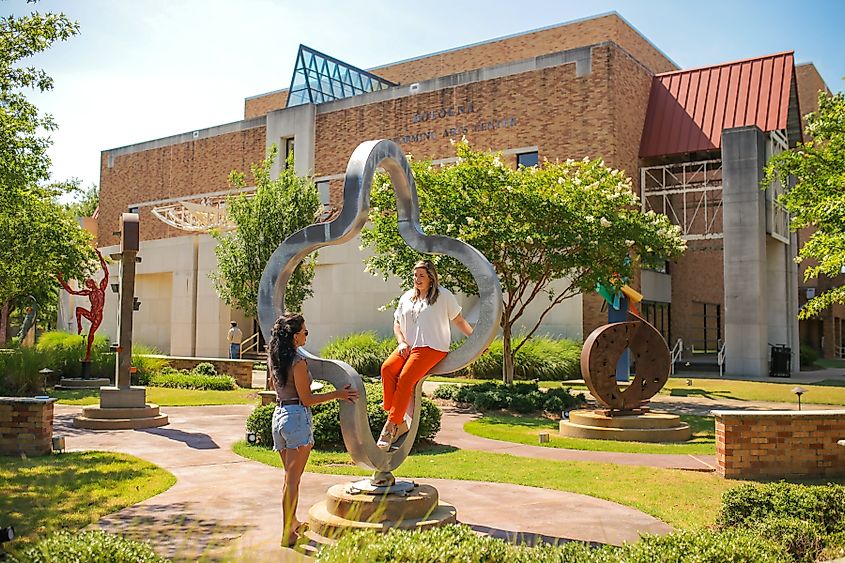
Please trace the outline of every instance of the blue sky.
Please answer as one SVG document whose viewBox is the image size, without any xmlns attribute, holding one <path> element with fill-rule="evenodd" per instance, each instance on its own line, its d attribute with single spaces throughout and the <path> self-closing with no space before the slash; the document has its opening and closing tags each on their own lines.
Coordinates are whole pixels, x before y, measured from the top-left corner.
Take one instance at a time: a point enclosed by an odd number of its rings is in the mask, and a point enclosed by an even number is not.
<svg viewBox="0 0 845 563">
<path fill-rule="evenodd" d="M 298 44 L 302 43 L 357 66 L 365 68 L 615 10 L 682 68 L 696 67 L 794 49 L 797 63 L 813 61 L 833 92 L 842 90 L 845 66 L 845 3 L 837 0 L 775 1 L 712 0 L 705 2 L 654 0 L 602 1 L 447 1 L 409 2 L 400 0 L 316 1 L 258 0 L 43 0 L 34 6 L 40 11 L 64 11 L 81 24 L 81 34 L 32 60 L 55 78 L 55 90 L 31 98 L 60 124 L 51 151 L 54 179 L 80 178 L 84 184 L 99 183 L 99 151 L 240 120 L 245 97 L 288 87 Z M 0 13 L 18 15 L 34 9 L 23 0 L 0 0 Z"/>
</svg>

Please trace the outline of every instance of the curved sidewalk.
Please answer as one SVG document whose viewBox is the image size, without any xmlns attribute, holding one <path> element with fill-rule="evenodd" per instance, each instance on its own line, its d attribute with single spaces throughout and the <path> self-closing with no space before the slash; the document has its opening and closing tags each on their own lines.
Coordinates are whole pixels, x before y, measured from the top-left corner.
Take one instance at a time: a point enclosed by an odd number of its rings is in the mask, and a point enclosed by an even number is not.
<svg viewBox="0 0 845 563">
<path fill-rule="evenodd" d="M 72 418 L 82 409 L 59 404 L 56 408 L 54 433 L 65 436 L 70 450 L 102 450 L 129 453 L 157 464 L 174 474 L 178 481 L 170 490 L 106 517 L 98 523 L 99 527 L 151 542 L 160 554 L 179 561 L 206 558 L 244 561 L 302 560 L 302 555 L 279 547 L 282 470 L 240 457 L 232 452 L 232 445 L 244 436 L 244 421 L 254 406 L 170 407 L 161 409 L 171 418 L 167 427 L 143 430 L 95 431 L 72 428 Z M 501 537 L 523 534 L 548 540 L 571 539 L 614 544 L 637 540 L 641 533 L 667 534 L 671 527 L 651 516 L 622 505 L 587 496 L 518 485 L 436 479 L 416 479 L 437 488 L 443 500 L 456 506 L 459 520 L 482 532 Z M 303 479 L 298 517 L 305 520 L 308 507 L 321 500 L 331 485 L 355 480 L 349 476 L 307 473 Z"/>
</svg>

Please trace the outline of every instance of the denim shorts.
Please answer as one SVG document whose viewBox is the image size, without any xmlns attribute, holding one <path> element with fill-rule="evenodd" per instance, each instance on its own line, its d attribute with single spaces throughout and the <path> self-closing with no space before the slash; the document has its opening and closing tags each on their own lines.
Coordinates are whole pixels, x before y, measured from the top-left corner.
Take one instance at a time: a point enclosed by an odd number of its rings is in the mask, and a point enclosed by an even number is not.
<svg viewBox="0 0 845 563">
<path fill-rule="evenodd" d="M 314 446 L 312 415 L 310 409 L 302 405 L 289 405 L 281 406 L 277 405 L 274 411 L 272 421 L 272 432 L 274 444 L 273 450 L 294 449 L 308 445 Z"/>
</svg>

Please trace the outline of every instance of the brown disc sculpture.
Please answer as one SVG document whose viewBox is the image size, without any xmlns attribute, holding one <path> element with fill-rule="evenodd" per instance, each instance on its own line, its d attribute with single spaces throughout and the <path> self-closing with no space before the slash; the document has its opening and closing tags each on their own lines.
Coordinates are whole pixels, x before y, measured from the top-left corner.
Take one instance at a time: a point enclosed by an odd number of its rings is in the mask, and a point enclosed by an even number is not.
<svg viewBox="0 0 845 563">
<path fill-rule="evenodd" d="M 593 331 L 585 342 L 581 357 L 581 369 L 584 380 L 594 398 L 600 403 L 614 411 L 632 412 L 645 410 L 648 402 L 667 382 L 670 369 L 670 352 L 661 334 L 650 324 L 639 316 L 629 313 L 628 321 L 604 325 Z M 624 391 L 620 389 L 616 379 L 616 366 L 619 359 L 626 349 L 630 349 L 636 368 L 636 375 Z"/>
</svg>

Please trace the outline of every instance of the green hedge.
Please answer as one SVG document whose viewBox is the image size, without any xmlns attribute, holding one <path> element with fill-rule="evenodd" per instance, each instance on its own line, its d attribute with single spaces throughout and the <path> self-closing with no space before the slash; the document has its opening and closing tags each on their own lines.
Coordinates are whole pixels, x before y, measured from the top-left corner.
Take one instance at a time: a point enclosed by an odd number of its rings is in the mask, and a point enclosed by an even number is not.
<svg viewBox="0 0 845 563">
<path fill-rule="evenodd" d="M 43 355 L 32 348 L 17 348 L 0 352 L 0 395 L 22 397 L 44 394 L 45 382 L 45 377 L 38 371 L 44 368 Z"/>
<path fill-rule="evenodd" d="M 87 345 L 87 336 L 79 335 L 58 331 L 51 331 L 40 335 L 35 349 L 43 355 L 45 366 L 54 371 L 57 377 L 80 377 L 80 362 L 84 359 Z M 92 347 L 90 373 L 91 377 L 104 378 L 113 378 L 115 373 L 115 356 L 110 347 L 109 339 L 105 336 L 95 335 L 94 343 Z"/>
<path fill-rule="evenodd" d="M 570 410 L 584 403 L 585 398 L 582 392 L 574 396 L 568 388 L 554 388 L 544 392 L 539 390 L 537 383 L 531 382 L 519 382 L 508 385 L 488 381 L 480 384 L 456 385 L 441 384 L 432 395 L 436 398 L 445 399 L 463 403 L 469 403 L 477 410 L 481 411 L 507 409 L 524 414 L 542 411 L 560 415 L 563 411 Z"/>
<path fill-rule="evenodd" d="M 337 400 L 312 406 L 315 446 L 320 449 L 342 447 L 343 443 L 339 416 L 340 408 Z M 274 404 L 257 407 L 247 418 L 246 429 L 257 434 L 259 444 L 272 448 L 272 415 L 275 408 Z M 369 423 L 374 437 L 376 439 L 388 417 L 382 406 L 382 385 L 365 383 L 367 398 L 367 408 Z M 432 440 L 440 429 L 441 419 L 441 412 L 433 402 L 424 397 L 421 406 L 421 417 L 415 445 L 421 440 Z M 323 391 L 329 391 L 333 389 L 328 383 Z"/>
<path fill-rule="evenodd" d="M 226 375 L 206 375 L 193 371 L 181 370 L 177 370 L 170 368 L 165 368 L 162 372 L 154 374 L 148 378 L 148 385 L 158 387 L 204 390 L 220 390 L 222 391 L 233 390 L 237 388 L 236 382 L 233 377 Z"/>
<path fill-rule="evenodd" d="M 799 359 L 801 367 L 809 367 L 813 366 L 815 362 L 819 359 L 819 352 L 813 347 L 807 344 L 801 344 L 799 350 Z"/>
<path fill-rule="evenodd" d="M 746 483 L 724 492 L 717 522 L 722 529 L 748 529 L 777 541 L 785 547 L 795 561 L 816 561 L 824 552 L 828 558 L 845 556 L 845 486 L 833 484 L 823 485 L 807 485 L 778 482 L 764 484 Z"/>
<path fill-rule="evenodd" d="M 393 529 L 384 535 L 369 531 L 344 535 L 336 545 L 323 548 L 316 557 L 319 563 L 376 562 L 389 562 L 426 563 L 434 561 L 448 563 L 483 561 L 509 563 L 593 562 L 612 563 L 676 563 L 692 561 L 699 563 L 746 562 L 751 563 L 779 563 L 788 560 L 789 556 L 781 546 L 747 530 L 734 530 L 723 532 L 708 530 L 676 532 L 665 536 L 644 536 L 636 543 L 620 547 L 606 546 L 595 548 L 580 542 L 569 542 L 558 545 L 521 546 L 477 534 L 466 525 L 455 525 L 414 532 Z"/>
<path fill-rule="evenodd" d="M 534 336 L 520 349 L 515 358 L 515 378 L 519 380 L 537 379 L 542 380 L 566 380 L 581 378 L 580 363 L 581 344 L 570 340 L 552 338 L 544 336 Z M 337 359 L 349 363 L 358 373 L 377 377 L 380 373 L 380 367 L 397 345 L 393 337 L 381 339 L 375 332 L 369 331 L 349 335 L 333 340 L 320 351 L 321 357 Z M 503 340 L 499 338 L 492 343 L 486 352 L 468 367 L 454 374 L 479 379 L 500 379 L 502 371 Z M 521 337 L 513 339 L 515 344 L 521 341 Z"/>
<path fill-rule="evenodd" d="M 51 534 L 25 549 L 17 561 L 31 563 L 52 563 L 63 562 L 86 563 L 166 563 L 170 561 L 157 555 L 148 544 L 132 540 L 98 530 L 76 532 L 62 531 Z"/>
</svg>

